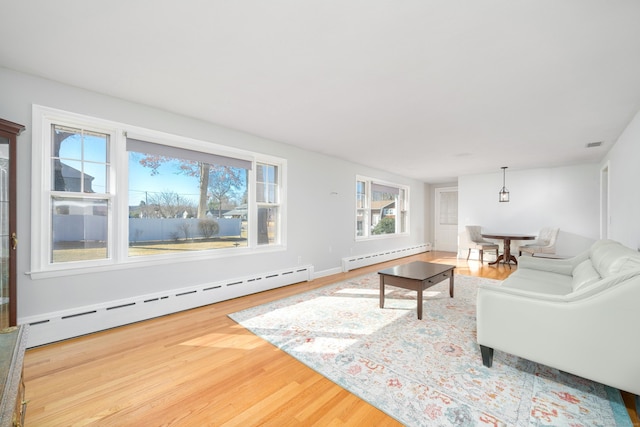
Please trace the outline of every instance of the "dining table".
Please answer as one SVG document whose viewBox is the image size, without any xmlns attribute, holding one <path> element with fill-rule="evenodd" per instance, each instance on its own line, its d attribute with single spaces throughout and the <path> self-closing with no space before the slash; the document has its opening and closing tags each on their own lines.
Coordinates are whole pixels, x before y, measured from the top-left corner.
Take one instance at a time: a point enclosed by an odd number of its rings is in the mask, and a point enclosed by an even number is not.
<svg viewBox="0 0 640 427">
<path fill-rule="evenodd" d="M 511 254 L 511 248 L 510 248 L 512 240 L 532 240 L 537 239 L 535 235 L 522 234 L 504 233 L 482 233 L 483 238 L 503 240 L 503 254 L 500 254 L 495 261 L 488 264 L 491 265 L 496 265 L 501 262 L 510 266 L 512 260 L 517 266 L 517 258 Z"/>
</svg>

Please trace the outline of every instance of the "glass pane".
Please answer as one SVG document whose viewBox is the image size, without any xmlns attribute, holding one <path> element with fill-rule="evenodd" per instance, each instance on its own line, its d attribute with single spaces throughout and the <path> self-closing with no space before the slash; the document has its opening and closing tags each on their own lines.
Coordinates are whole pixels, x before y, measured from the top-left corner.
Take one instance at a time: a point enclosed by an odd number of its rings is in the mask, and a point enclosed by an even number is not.
<svg viewBox="0 0 640 427">
<path fill-rule="evenodd" d="M 54 129 L 53 148 L 52 152 L 54 157 L 63 157 L 69 159 L 82 160 L 82 129 L 66 128 L 56 125 L 54 125 Z"/>
<path fill-rule="evenodd" d="M 9 162 L 8 143 L 6 138 L 0 138 L 0 201 L 7 201 L 9 197 Z"/>
<path fill-rule="evenodd" d="M 82 174 L 81 170 L 83 162 L 67 160 L 63 163 L 60 159 L 53 159 L 52 175 L 53 190 L 56 191 L 82 192 Z"/>
<path fill-rule="evenodd" d="M 84 193 L 107 193 L 106 183 L 108 182 L 107 176 L 108 166 L 104 164 L 85 162 L 84 164 L 85 178 Z"/>
<path fill-rule="evenodd" d="M 9 200 L 5 201 L 0 201 L 0 236 L 9 236 Z"/>
<path fill-rule="evenodd" d="M 257 190 L 256 198 L 259 203 L 278 203 L 278 170 L 276 165 L 257 164 L 256 178 Z"/>
<path fill-rule="evenodd" d="M 4 158 L 0 158 L 0 202 L 8 202 L 9 198 L 9 163 L 8 159 Z"/>
<path fill-rule="evenodd" d="M 108 143 L 109 139 L 108 135 L 95 133 L 88 133 L 85 131 L 83 143 L 83 160 L 86 161 L 100 163 L 108 163 Z"/>
<path fill-rule="evenodd" d="M 367 215 L 365 210 L 359 209 L 358 208 L 356 215 L 356 236 L 365 236 L 366 224 Z"/>
<path fill-rule="evenodd" d="M 51 262 L 55 263 L 105 259 L 109 257 L 108 250 L 108 216 L 109 204 L 108 200 L 97 200 L 78 198 L 53 197 L 52 202 L 52 247 Z"/>
<path fill-rule="evenodd" d="M 52 152 L 52 190 L 57 191 L 82 192 L 89 193 L 108 193 L 108 186 L 107 172 L 108 166 L 109 135 L 75 128 L 53 125 Z"/>
<path fill-rule="evenodd" d="M 279 208 L 275 207 L 258 207 L 258 245 L 267 244 L 272 244 L 277 243 L 279 216 Z"/>
<path fill-rule="evenodd" d="M 371 235 L 386 234 L 391 234 L 395 233 L 395 224 L 397 197 L 397 188 L 395 193 L 392 191 L 387 191 L 384 187 L 380 186 L 380 190 L 372 187 L 371 218 Z"/>
<path fill-rule="evenodd" d="M 0 330 L 9 326 L 10 311 L 10 307 L 9 303 L 10 299 L 9 286 L 9 238 L 8 234 L 3 234 L 0 238 Z"/>
<path fill-rule="evenodd" d="M 366 208 L 366 183 L 362 181 L 357 181 L 356 186 L 356 207 L 359 208 Z"/>
<path fill-rule="evenodd" d="M 248 246 L 247 226 L 248 216 L 247 203 L 247 169 L 229 166 L 214 165 L 176 157 L 129 151 L 129 256 L 145 256 L 192 251 L 244 247 Z M 179 151 L 170 152 L 175 156 Z"/>
</svg>

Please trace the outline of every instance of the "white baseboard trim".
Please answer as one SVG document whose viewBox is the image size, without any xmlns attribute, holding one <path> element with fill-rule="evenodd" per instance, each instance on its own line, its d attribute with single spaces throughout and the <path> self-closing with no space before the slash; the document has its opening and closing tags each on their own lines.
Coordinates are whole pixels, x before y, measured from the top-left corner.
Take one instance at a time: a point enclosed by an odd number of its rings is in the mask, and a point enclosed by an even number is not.
<svg viewBox="0 0 640 427">
<path fill-rule="evenodd" d="M 431 247 L 431 243 L 425 243 L 414 246 L 388 250 L 376 253 L 347 257 L 342 259 L 342 271 L 347 272 L 354 269 L 391 260 L 430 251 Z"/>
<path fill-rule="evenodd" d="M 321 271 L 313 273 L 313 279 L 315 279 L 332 275 L 341 273 L 343 272 L 342 268 L 338 267 L 330 269 Z"/>
<path fill-rule="evenodd" d="M 210 304 L 292 284 L 311 280 L 313 273 L 313 265 L 306 265 L 283 270 L 204 284 L 113 301 L 35 316 L 19 318 L 17 323 L 30 325 L 27 347 L 33 347 L 124 325 Z"/>
</svg>

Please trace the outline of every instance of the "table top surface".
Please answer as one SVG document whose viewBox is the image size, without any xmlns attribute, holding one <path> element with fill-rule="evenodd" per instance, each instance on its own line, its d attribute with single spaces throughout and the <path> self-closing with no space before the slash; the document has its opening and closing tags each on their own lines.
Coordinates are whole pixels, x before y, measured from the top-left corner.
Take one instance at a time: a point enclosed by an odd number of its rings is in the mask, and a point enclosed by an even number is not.
<svg viewBox="0 0 640 427">
<path fill-rule="evenodd" d="M 481 233 L 482 237 L 487 238 L 500 239 L 523 240 L 531 240 L 536 239 L 536 235 L 531 235 L 512 233 Z"/>
<path fill-rule="evenodd" d="M 382 275 L 386 275 L 418 280 L 424 280 L 443 273 L 454 270 L 455 266 L 451 265 L 432 263 L 420 261 L 416 261 L 410 263 L 396 266 L 379 271 L 378 274 Z"/>
</svg>

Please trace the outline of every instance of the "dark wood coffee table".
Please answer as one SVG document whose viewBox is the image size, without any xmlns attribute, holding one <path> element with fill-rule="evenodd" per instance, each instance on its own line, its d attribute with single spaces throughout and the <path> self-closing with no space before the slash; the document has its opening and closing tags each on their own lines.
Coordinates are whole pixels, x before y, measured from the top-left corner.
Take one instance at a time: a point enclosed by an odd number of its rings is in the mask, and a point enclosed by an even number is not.
<svg viewBox="0 0 640 427">
<path fill-rule="evenodd" d="M 454 297 L 454 272 L 455 266 L 418 261 L 408 263 L 379 271 L 380 281 L 380 308 L 384 308 L 385 294 L 385 285 L 388 285 L 417 291 L 417 315 L 418 319 L 422 320 L 423 290 L 428 288 L 441 282 L 445 279 L 449 277 L 449 291 L 450 297 Z"/>
</svg>

